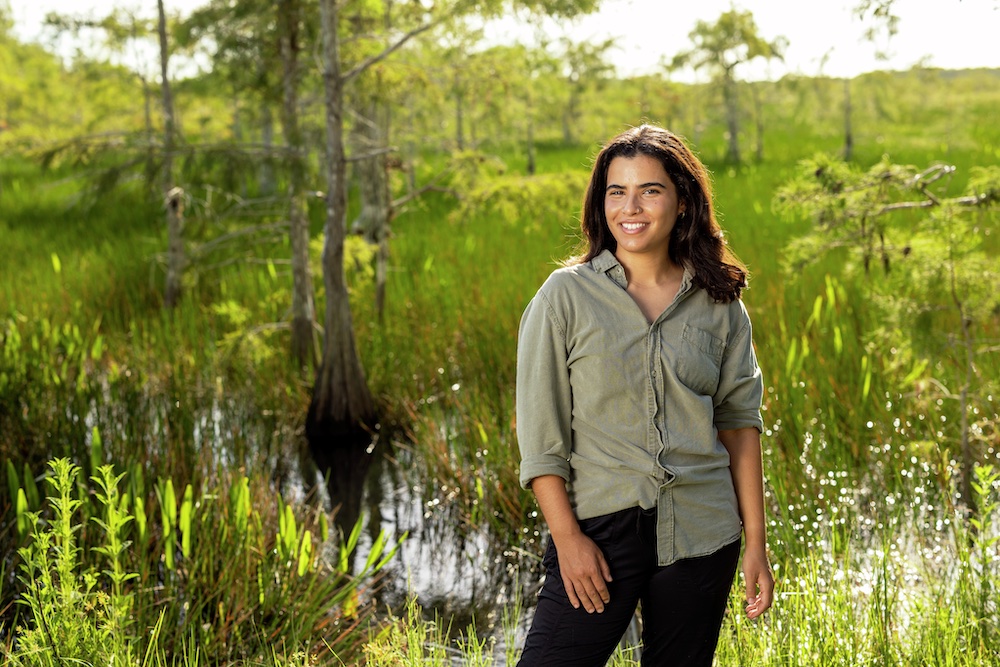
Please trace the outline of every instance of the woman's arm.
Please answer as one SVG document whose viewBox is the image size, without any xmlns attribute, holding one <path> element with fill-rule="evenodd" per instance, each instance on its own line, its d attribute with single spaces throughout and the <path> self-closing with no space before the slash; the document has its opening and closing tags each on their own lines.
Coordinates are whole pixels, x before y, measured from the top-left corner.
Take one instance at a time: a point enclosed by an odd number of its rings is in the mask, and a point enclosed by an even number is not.
<svg viewBox="0 0 1000 667">
<path fill-rule="evenodd" d="M 545 475 L 532 479 L 531 486 L 550 531 L 551 536 L 556 548 L 561 576 L 569 599 L 574 608 L 584 607 L 588 613 L 601 613 L 610 599 L 607 584 L 611 579 L 610 569 L 599 547 L 581 531 L 568 497 L 565 480 L 557 475 Z"/>
<path fill-rule="evenodd" d="M 731 472 L 738 501 L 745 539 L 745 547 L 743 561 L 743 572 L 746 586 L 747 616 L 752 619 L 761 616 L 771 605 L 773 600 L 774 582 L 767 555 L 760 434 L 755 427 L 719 430 L 719 438 L 729 453 Z"/>
</svg>

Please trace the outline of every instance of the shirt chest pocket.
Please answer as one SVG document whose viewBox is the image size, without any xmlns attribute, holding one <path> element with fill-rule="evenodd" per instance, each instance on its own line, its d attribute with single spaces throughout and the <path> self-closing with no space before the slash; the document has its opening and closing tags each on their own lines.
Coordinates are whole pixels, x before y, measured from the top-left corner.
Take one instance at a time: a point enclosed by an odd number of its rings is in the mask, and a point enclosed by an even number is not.
<svg viewBox="0 0 1000 667">
<path fill-rule="evenodd" d="M 725 345 L 724 341 L 705 330 L 685 325 L 682 334 L 682 340 L 675 366 L 678 379 L 692 390 L 704 395 L 715 395 L 719 385 L 721 366 Z"/>
</svg>

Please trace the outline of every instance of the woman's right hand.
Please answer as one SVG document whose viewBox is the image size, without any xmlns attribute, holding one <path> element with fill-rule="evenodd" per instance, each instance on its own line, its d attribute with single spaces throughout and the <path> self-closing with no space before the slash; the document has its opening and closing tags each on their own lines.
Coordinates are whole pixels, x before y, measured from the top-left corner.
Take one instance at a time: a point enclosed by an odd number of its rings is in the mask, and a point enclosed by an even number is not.
<svg viewBox="0 0 1000 667">
<path fill-rule="evenodd" d="M 574 608 L 579 609 L 581 604 L 588 613 L 602 612 L 610 599 L 607 584 L 612 580 L 609 566 L 600 548 L 582 532 L 570 503 L 564 479 L 555 475 L 544 475 L 532 479 L 531 486 L 547 523 L 556 549 L 561 577 L 570 602 Z"/>
<path fill-rule="evenodd" d="M 610 599 L 607 583 L 612 581 L 610 568 L 600 548 L 589 537 L 577 530 L 567 535 L 563 535 L 558 538 L 554 537 L 561 577 L 570 602 L 576 610 L 582 605 L 588 613 L 601 613 Z"/>
</svg>

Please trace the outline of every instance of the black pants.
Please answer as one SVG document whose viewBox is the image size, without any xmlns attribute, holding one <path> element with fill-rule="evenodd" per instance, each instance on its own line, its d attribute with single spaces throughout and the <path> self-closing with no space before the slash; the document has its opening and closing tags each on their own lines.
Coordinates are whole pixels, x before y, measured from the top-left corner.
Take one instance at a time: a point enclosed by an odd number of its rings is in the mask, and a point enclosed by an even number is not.
<svg viewBox="0 0 1000 667">
<path fill-rule="evenodd" d="M 584 608 L 574 609 L 568 599 L 559 570 L 556 551 L 550 538 L 544 558 L 546 576 L 518 667 L 601 667 L 605 665 L 627 628 L 636 609 L 640 603 L 643 623 L 641 660 L 644 667 L 711 666 L 739 556 L 740 539 L 707 556 L 681 560 L 667 567 L 657 567 L 655 543 L 655 510 L 631 509 L 580 521 L 581 528 L 601 549 L 609 564 L 613 581 L 608 584 L 610 599 L 603 613 L 588 614 Z"/>
</svg>

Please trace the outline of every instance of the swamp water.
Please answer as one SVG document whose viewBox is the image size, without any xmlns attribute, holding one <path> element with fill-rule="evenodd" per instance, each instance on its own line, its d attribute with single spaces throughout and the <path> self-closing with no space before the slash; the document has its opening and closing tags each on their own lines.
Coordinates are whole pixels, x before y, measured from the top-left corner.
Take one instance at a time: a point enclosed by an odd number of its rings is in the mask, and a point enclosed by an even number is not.
<svg viewBox="0 0 1000 667">
<path fill-rule="evenodd" d="M 779 585 L 776 604 L 769 620 L 776 632 L 797 620 L 784 615 L 801 600 L 856 608 L 861 618 L 887 594 L 893 602 L 887 622 L 902 632 L 919 611 L 924 589 L 930 581 L 944 600 L 963 576 L 979 582 L 994 582 L 1000 559 L 1000 515 L 994 511 L 981 538 L 992 547 L 981 556 L 956 554 L 956 547 L 971 534 L 957 523 L 950 501 L 932 484 L 932 471 L 912 458 L 912 468 L 902 473 L 913 481 L 905 493 L 879 491 L 861 471 L 815 472 L 810 487 L 769 500 L 771 546 Z M 426 476 L 411 444 L 382 442 L 375 445 L 361 491 L 362 532 L 356 559 L 362 562 L 382 530 L 390 544 L 407 535 L 370 594 L 379 607 L 400 616 L 413 598 L 426 619 L 438 622 L 453 640 L 474 624 L 478 638 L 491 640 L 495 666 L 505 665 L 503 610 L 520 610 L 513 634 L 515 642 L 523 641 L 541 574 L 539 559 L 543 534 L 540 524 L 512 526 L 501 534 L 493 523 L 472 529 L 462 515 L 467 502 L 456 491 Z M 234 398 L 200 403 L 192 397 L 166 401 L 148 397 L 126 404 L 107 396 L 91 403 L 83 418 L 67 420 L 84 428 L 67 427 L 62 438 L 98 427 L 106 443 L 116 441 L 107 452 L 109 460 L 128 460 L 138 448 L 168 467 L 181 460 L 204 469 L 247 469 L 251 475 L 269 475 L 286 499 L 333 508 L 321 474 L 301 456 L 307 449 L 300 431 L 284 423 L 273 413 L 257 410 Z M 986 617 L 997 614 L 995 597 L 987 593 Z"/>
<path fill-rule="evenodd" d="M 493 652 L 496 666 L 503 665 L 505 650 L 503 620 L 504 610 L 520 611 L 514 630 L 518 642 L 523 641 L 531 615 L 531 606 L 541 578 L 539 526 L 512 527 L 508 533 L 501 535 L 491 526 L 472 528 L 462 519 L 457 491 L 427 478 L 380 448 L 393 446 L 383 444 L 372 453 L 373 463 L 367 474 L 362 497 L 362 534 L 357 548 L 358 560 L 363 560 L 380 533 L 392 544 L 403 538 L 394 557 L 382 571 L 374 596 L 376 603 L 399 617 L 411 599 L 415 601 L 425 620 L 434 621 L 446 628 L 446 636 L 455 639 L 466 634 L 470 626 L 475 627 L 478 638 L 495 642 Z M 523 544 L 533 534 L 535 544 Z M 328 496 L 323 502 L 333 503 Z"/>
</svg>

